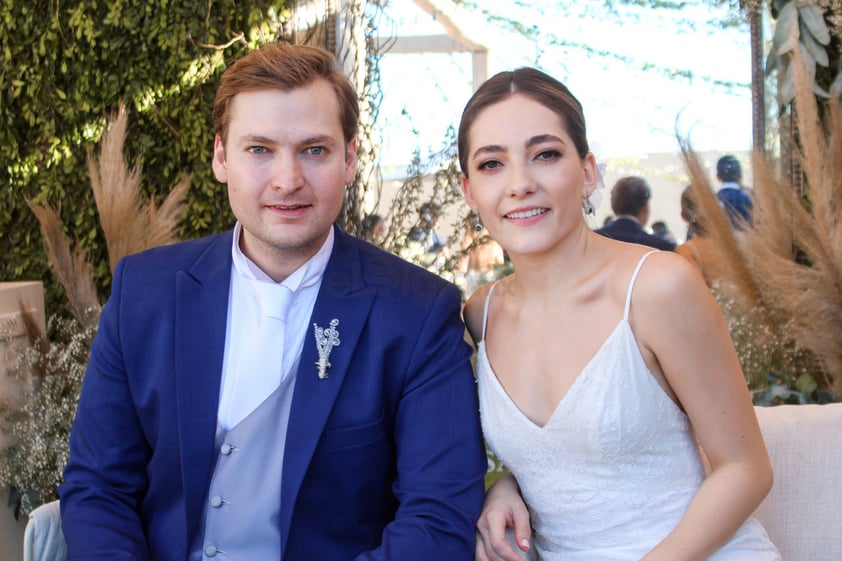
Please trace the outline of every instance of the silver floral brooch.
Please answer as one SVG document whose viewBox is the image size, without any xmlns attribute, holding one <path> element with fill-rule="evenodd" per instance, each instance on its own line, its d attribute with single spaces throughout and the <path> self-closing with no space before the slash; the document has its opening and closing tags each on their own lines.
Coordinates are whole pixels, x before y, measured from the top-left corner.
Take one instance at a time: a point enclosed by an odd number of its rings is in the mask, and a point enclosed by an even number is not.
<svg viewBox="0 0 842 561">
<path fill-rule="evenodd" d="M 340 345 L 339 333 L 336 328 L 339 323 L 339 319 L 332 319 L 328 328 L 323 328 L 314 323 L 315 336 L 319 357 L 318 361 L 315 363 L 318 368 L 318 373 L 319 379 L 324 379 L 328 377 L 328 369 L 332 366 L 328 359 L 333 348 Z"/>
</svg>

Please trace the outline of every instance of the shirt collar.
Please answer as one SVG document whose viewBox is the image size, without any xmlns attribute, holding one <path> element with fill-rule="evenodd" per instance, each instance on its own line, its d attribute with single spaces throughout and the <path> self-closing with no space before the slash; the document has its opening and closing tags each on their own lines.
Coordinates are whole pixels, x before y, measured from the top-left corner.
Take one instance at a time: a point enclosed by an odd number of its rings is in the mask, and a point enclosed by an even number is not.
<svg viewBox="0 0 842 561">
<path fill-rule="evenodd" d="M 325 241 L 317 253 L 280 283 L 294 292 L 303 287 L 311 286 L 320 280 L 324 273 L 331 255 L 335 238 L 334 230 L 332 226 Z M 239 242 L 243 227 L 238 220 L 234 227 L 232 246 L 232 255 L 233 265 L 237 273 L 243 278 L 255 281 L 275 283 L 270 277 L 242 252 Z"/>
<path fill-rule="evenodd" d="M 621 214 L 616 217 L 616 219 L 624 219 L 632 221 L 640 225 L 640 221 L 634 216 L 625 214 Z"/>
</svg>

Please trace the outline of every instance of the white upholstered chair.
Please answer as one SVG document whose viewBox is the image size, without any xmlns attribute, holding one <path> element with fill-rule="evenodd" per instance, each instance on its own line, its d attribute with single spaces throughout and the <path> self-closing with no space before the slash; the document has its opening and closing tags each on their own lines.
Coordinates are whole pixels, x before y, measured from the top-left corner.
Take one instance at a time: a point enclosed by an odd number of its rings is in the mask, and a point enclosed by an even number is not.
<svg viewBox="0 0 842 561">
<path fill-rule="evenodd" d="M 754 407 L 768 449 L 775 475 L 774 487 L 755 513 L 782 554 L 783 561 L 842 561 L 842 402 L 825 405 L 786 405 L 770 407 Z M 532 560 L 525 554 L 521 554 L 525 561 Z M 512 532 L 506 536 L 513 543 Z"/>
<path fill-rule="evenodd" d="M 824 405 L 786 405 L 755 408 L 757 416 L 772 463 L 775 480 L 772 490 L 755 513 L 781 552 L 784 561 L 842 561 L 842 402 Z"/>
<path fill-rule="evenodd" d="M 24 544 L 23 561 L 65 561 L 67 550 L 61 526 L 61 518 L 58 500 L 37 507 L 31 512 L 24 533 Z"/>
<path fill-rule="evenodd" d="M 842 403 L 824 405 L 789 405 L 754 408 L 769 452 L 775 475 L 775 481 L 772 490 L 755 513 L 781 552 L 784 561 L 842 561 Z M 24 561 L 64 561 L 66 554 L 58 501 L 40 506 L 32 512 L 25 531 L 24 546 Z"/>
</svg>

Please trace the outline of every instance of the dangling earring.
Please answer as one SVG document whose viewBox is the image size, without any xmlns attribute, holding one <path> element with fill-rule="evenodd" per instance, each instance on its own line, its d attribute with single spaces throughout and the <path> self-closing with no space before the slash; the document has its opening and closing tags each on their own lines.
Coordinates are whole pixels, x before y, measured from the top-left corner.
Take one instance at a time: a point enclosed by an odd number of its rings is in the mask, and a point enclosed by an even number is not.
<svg viewBox="0 0 842 561">
<path fill-rule="evenodd" d="M 480 217 L 477 214 L 477 220 L 474 227 L 475 231 L 478 233 L 482 232 L 483 228 Z"/>
<path fill-rule="evenodd" d="M 583 208 L 585 213 L 589 216 L 595 215 L 596 210 L 600 205 L 602 201 L 602 195 L 601 190 L 604 186 L 604 176 L 606 165 L 604 164 L 597 164 L 597 180 L 594 189 L 587 195 L 583 201 Z"/>
<path fill-rule="evenodd" d="M 590 195 L 583 200 L 583 207 L 585 214 L 590 215 L 594 215 L 596 210 L 595 206 L 591 199 Z"/>
</svg>

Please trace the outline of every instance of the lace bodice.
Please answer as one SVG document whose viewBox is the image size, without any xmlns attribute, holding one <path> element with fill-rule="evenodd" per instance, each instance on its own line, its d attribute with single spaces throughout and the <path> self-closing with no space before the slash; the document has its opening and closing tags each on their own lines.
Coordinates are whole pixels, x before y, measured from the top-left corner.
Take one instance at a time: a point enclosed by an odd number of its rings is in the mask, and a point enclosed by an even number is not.
<svg viewBox="0 0 842 561">
<path fill-rule="evenodd" d="M 544 426 L 535 425 L 512 401 L 497 378 L 489 362 L 484 342 L 479 343 L 477 369 L 483 430 L 490 448 L 516 477 L 529 508 L 535 536 L 534 543 L 542 561 L 598 560 L 637 561 L 671 531 L 682 515 L 705 475 L 688 419 L 657 382 L 643 360 L 628 319 L 632 289 L 644 257 L 633 274 L 628 291 L 624 317 L 577 378 Z M 757 521 L 749 520 L 730 543 L 711 560 L 772 560 L 779 559 Z M 483 321 L 487 321 L 488 299 Z"/>
</svg>

